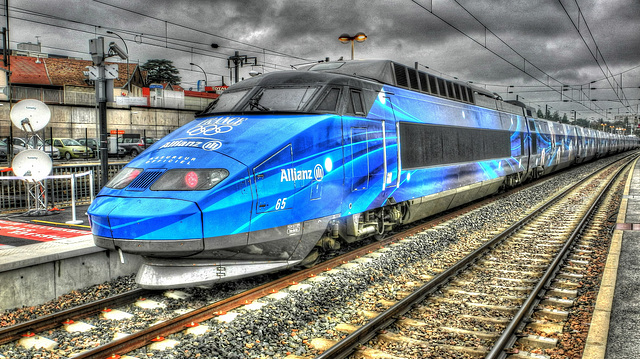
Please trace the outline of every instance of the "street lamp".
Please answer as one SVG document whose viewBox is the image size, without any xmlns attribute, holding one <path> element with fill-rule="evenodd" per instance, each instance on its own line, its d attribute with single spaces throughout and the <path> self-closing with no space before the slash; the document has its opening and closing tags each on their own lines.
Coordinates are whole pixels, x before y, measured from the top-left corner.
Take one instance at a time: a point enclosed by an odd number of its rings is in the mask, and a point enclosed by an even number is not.
<svg viewBox="0 0 640 359">
<path fill-rule="evenodd" d="M 358 32 L 355 36 L 351 36 L 345 33 L 344 33 L 338 37 L 339 41 L 345 44 L 349 42 L 351 42 L 351 60 L 355 59 L 354 58 L 354 40 L 360 42 L 364 42 L 367 38 L 367 36 L 362 32 Z"/>
<path fill-rule="evenodd" d="M 128 93 L 130 96 L 131 89 L 130 85 L 131 87 L 129 76 L 129 60 L 128 47 L 126 41 L 118 34 L 112 31 L 108 30 L 107 33 L 108 34 L 114 35 L 121 39 L 125 47 L 125 50 L 127 54 L 126 64 L 127 64 L 126 68 L 127 80 L 127 85 Z"/>
<path fill-rule="evenodd" d="M 194 63 L 190 63 L 190 65 L 198 67 L 203 73 L 205 78 L 205 93 L 206 91 L 207 83 L 208 83 L 207 79 L 207 75 L 204 69 L 200 66 Z"/>
</svg>

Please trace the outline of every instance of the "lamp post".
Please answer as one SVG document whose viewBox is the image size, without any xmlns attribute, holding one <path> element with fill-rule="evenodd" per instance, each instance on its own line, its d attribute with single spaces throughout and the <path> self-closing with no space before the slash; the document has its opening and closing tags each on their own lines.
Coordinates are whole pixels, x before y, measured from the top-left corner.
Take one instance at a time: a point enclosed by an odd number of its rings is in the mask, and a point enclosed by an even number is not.
<svg viewBox="0 0 640 359">
<path fill-rule="evenodd" d="M 131 86 L 129 76 L 129 64 L 128 47 L 126 41 L 118 34 L 112 31 L 108 30 L 107 33 L 108 34 L 114 35 L 121 39 L 125 47 L 125 50 L 127 54 L 126 65 L 127 81 L 127 85 L 128 95 L 130 95 L 131 90 Z"/>
<path fill-rule="evenodd" d="M 206 91 L 207 83 L 208 83 L 207 79 L 207 75 L 204 69 L 200 66 L 194 63 L 190 63 L 190 65 L 198 67 L 203 73 L 205 78 L 205 93 Z"/>
<path fill-rule="evenodd" d="M 351 42 L 351 60 L 355 59 L 354 58 L 354 40 L 360 42 L 364 42 L 367 38 L 367 36 L 362 32 L 358 32 L 355 36 L 351 36 L 345 33 L 344 33 L 338 37 L 339 41 L 345 44 L 349 42 Z"/>
</svg>

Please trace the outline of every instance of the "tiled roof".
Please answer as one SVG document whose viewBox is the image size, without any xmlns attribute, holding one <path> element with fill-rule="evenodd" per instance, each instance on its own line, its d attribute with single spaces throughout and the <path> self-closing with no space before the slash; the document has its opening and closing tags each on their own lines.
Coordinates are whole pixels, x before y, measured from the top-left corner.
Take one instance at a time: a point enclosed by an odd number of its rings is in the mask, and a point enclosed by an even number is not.
<svg viewBox="0 0 640 359">
<path fill-rule="evenodd" d="M 46 61 L 47 69 L 52 82 L 52 84 L 60 86 L 66 85 L 85 86 L 89 86 L 85 80 L 86 78 L 83 72 L 87 70 L 86 66 L 93 66 L 93 62 L 88 60 L 63 59 L 59 58 L 47 58 Z M 107 62 L 108 65 L 117 64 L 119 73 L 118 77 L 114 82 L 114 87 L 118 88 L 123 87 L 127 82 L 128 78 L 136 71 L 137 63 L 130 63 L 128 73 L 127 71 L 127 63 L 113 63 Z"/>
<path fill-rule="evenodd" d="M 60 86 L 68 85 L 79 86 L 90 86 L 85 80 L 86 78 L 83 72 L 86 71 L 86 67 L 93 65 L 92 61 L 84 60 L 67 59 L 59 58 L 46 58 L 44 61 L 47 67 L 47 71 L 53 85 Z"/>
<path fill-rule="evenodd" d="M 12 74 L 10 79 L 12 83 L 21 84 L 46 85 L 51 85 L 43 59 L 33 57 L 11 56 L 10 59 L 10 65 Z M 5 68 L 1 63 L 0 67 Z"/>
<path fill-rule="evenodd" d="M 93 61 L 61 58 L 40 58 L 21 56 L 11 56 L 11 84 L 45 85 L 62 86 L 67 85 L 93 87 L 85 79 L 84 71 L 87 71 L 86 66 L 93 66 Z M 129 78 L 133 76 L 137 68 L 137 63 L 130 63 L 128 73 L 126 63 L 108 63 L 109 64 L 118 64 L 119 76 L 114 83 L 114 87 L 119 88 L 125 86 Z M 0 61 L 0 67 L 4 67 Z"/>
</svg>

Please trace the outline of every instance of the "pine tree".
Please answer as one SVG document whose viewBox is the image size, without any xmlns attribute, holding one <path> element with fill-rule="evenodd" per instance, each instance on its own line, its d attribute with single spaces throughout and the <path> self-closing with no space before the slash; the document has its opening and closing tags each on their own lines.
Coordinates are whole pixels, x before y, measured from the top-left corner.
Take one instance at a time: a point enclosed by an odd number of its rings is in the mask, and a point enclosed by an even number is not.
<svg viewBox="0 0 640 359">
<path fill-rule="evenodd" d="M 147 85 L 153 83 L 169 83 L 173 85 L 177 85 L 180 84 L 181 78 L 178 71 L 170 60 L 162 59 L 151 59 L 153 60 L 148 60 L 145 64 L 141 66 L 142 69 L 147 71 Z"/>
</svg>

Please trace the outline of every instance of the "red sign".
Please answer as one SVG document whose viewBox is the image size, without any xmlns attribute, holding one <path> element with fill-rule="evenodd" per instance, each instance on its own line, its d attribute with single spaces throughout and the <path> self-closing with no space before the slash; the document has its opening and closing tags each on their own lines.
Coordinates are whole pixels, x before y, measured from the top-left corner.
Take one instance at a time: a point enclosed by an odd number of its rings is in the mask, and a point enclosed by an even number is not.
<svg viewBox="0 0 640 359">
<path fill-rule="evenodd" d="M 40 241 L 50 241 L 81 236 L 90 234 L 90 232 L 85 230 L 79 230 L 67 228 L 45 226 L 33 224 L 0 220 L 0 235 L 9 237 L 26 239 Z"/>
<path fill-rule="evenodd" d="M 118 135 L 125 134 L 125 131 L 123 130 L 112 130 L 111 129 L 110 134 L 114 135 Z"/>
<path fill-rule="evenodd" d="M 214 89 L 216 91 L 223 91 L 227 89 L 229 87 L 227 86 L 215 86 Z"/>
</svg>

